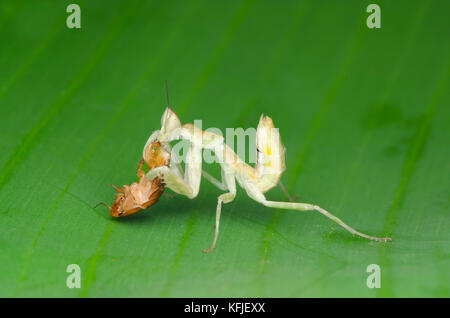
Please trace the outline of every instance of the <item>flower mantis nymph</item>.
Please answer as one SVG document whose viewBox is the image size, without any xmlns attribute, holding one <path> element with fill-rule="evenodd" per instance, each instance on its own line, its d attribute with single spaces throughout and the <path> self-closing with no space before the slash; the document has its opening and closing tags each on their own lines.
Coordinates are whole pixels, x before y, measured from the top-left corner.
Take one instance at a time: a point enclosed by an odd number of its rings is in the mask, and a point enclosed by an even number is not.
<svg viewBox="0 0 450 318">
<path fill-rule="evenodd" d="M 264 194 L 278 184 L 285 169 L 285 150 L 277 129 L 275 129 L 271 118 L 267 116 L 261 116 L 256 132 L 256 142 L 258 151 L 255 168 L 249 165 L 240 159 L 224 141 L 224 137 L 209 131 L 204 131 L 192 124 L 186 124 L 182 125 L 179 118 L 168 106 L 161 119 L 161 129 L 153 132 L 149 138 L 144 148 L 144 157 L 153 143 L 158 142 L 167 150 L 171 149 L 170 142 L 181 139 L 189 141 L 189 146 L 186 157 L 184 174 L 177 160 L 171 160 L 170 164 L 154 168 L 145 175 L 148 180 L 152 180 L 157 177 L 163 180 L 165 186 L 177 193 L 192 199 L 198 195 L 202 175 L 214 185 L 225 192 L 218 197 L 214 240 L 210 248 L 203 251 L 210 252 L 215 248 L 218 237 L 222 203 L 230 203 L 236 197 L 236 181 L 246 192 L 249 197 L 267 207 L 303 211 L 316 211 L 326 216 L 353 234 L 372 240 L 384 242 L 393 240 L 387 237 L 381 238 L 368 235 L 354 229 L 335 216 L 318 206 L 313 204 L 292 202 L 283 202 L 267 200 Z M 222 182 L 216 179 L 202 170 L 202 149 L 209 149 L 214 152 L 221 166 Z"/>
</svg>

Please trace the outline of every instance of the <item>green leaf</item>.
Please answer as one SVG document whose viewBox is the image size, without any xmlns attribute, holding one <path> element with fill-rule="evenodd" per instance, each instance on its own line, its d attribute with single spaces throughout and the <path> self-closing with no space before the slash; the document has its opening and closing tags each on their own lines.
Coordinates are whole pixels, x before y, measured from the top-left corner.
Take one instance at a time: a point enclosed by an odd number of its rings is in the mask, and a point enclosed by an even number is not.
<svg viewBox="0 0 450 318">
<path fill-rule="evenodd" d="M 372 1 L 203 1 L 81 1 L 81 29 L 66 28 L 66 2 L 8 1 L 0 3 L 0 297 L 308 297 L 449 297 L 450 240 L 449 197 L 449 52 L 448 1 L 381 1 L 381 29 L 368 29 L 366 7 Z M 299 194 L 299 201 L 320 205 L 356 229 L 374 236 L 392 236 L 393 243 L 378 243 L 355 237 L 319 213 L 270 209 L 257 203 L 239 188 L 236 200 L 223 206 L 219 242 L 212 253 L 201 252 L 213 242 L 216 203 L 221 192 L 204 180 L 197 198 L 190 200 L 170 192 L 145 212 L 113 220 L 106 209 L 92 207 L 101 201 L 111 204 L 115 192 L 108 184 L 124 185 L 136 181 L 136 167 L 149 134 L 160 127 L 160 118 L 166 105 L 164 82 L 167 74 L 171 106 L 185 124 L 201 118 L 204 128 L 256 127 L 261 112 L 272 117 L 286 147 L 286 169 L 282 180 L 292 195 Z M 78 264 L 81 269 L 81 289 L 66 287 L 68 264 Z M 371 264 L 381 266 L 381 288 L 367 288 L 367 267 Z M 266 194 L 270 200 L 288 200 L 278 187 Z M 206 164 L 205 169 L 218 176 L 218 167 Z"/>
</svg>

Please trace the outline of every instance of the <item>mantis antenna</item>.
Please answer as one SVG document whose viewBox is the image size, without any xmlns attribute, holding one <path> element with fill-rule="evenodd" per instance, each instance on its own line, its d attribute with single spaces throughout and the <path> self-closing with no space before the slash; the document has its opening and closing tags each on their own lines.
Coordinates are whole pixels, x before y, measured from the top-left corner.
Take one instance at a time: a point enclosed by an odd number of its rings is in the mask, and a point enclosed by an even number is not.
<svg viewBox="0 0 450 318">
<path fill-rule="evenodd" d="M 166 65 L 166 74 L 165 83 L 166 93 L 167 107 L 169 107 L 170 106 L 169 99 L 168 81 L 168 68 Z"/>
</svg>

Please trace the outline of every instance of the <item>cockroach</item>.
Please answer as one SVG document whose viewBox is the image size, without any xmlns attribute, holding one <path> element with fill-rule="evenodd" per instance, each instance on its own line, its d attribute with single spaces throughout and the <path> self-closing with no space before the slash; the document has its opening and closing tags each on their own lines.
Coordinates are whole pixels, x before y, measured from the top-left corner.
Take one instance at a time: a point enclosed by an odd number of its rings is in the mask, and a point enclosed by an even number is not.
<svg viewBox="0 0 450 318">
<path fill-rule="evenodd" d="M 113 217 L 121 217 L 133 214 L 145 209 L 157 203 L 164 191 L 165 185 L 162 179 L 157 177 L 152 180 L 146 179 L 146 173 L 143 168 L 144 162 L 148 165 L 149 171 L 155 168 L 163 166 L 168 166 L 170 162 L 170 153 L 163 148 L 160 143 L 156 141 L 148 145 L 144 152 L 144 158 L 140 160 L 137 171 L 139 182 L 135 182 L 130 185 L 125 185 L 121 188 L 111 185 L 117 192 L 112 207 L 109 206 L 104 203 L 100 203 L 96 206 L 102 204 L 110 209 L 110 215 Z"/>
</svg>

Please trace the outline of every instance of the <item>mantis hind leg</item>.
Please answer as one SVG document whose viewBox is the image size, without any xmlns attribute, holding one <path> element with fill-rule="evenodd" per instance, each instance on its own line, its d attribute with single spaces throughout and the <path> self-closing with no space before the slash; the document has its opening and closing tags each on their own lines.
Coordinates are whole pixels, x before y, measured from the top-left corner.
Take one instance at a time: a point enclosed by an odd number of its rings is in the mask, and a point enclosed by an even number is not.
<svg viewBox="0 0 450 318">
<path fill-rule="evenodd" d="M 253 187 L 247 187 L 246 190 L 250 197 L 264 205 L 268 207 L 284 209 L 292 210 L 305 211 L 316 211 L 324 215 L 332 220 L 344 228 L 351 233 L 365 238 L 371 240 L 383 242 L 392 241 L 392 238 L 388 237 L 384 237 L 384 238 L 372 236 L 362 233 L 356 230 L 345 223 L 340 219 L 319 206 L 307 203 L 288 202 L 272 201 L 266 200 L 265 195 Z"/>
<path fill-rule="evenodd" d="M 392 241 L 392 239 L 388 237 L 382 238 L 368 235 L 360 232 L 351 227 L 345 223 L 339 218 L 335 216 L 319 206 L 305 203 L 286 202 L 268 201 L 262 202 L 265 206 L 278 208 L 285 209 L 290 209 L 302 211 L 316 211 L 326 216 L 344 228 L 351 233 L 365 238 L 371 240 L 383 242 Z"/>
</svg>

